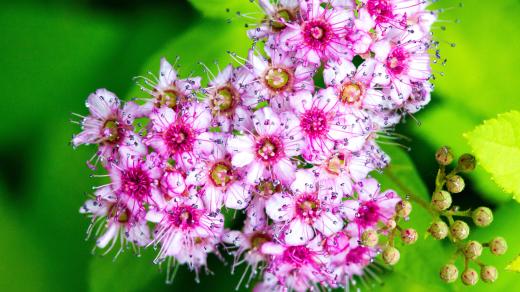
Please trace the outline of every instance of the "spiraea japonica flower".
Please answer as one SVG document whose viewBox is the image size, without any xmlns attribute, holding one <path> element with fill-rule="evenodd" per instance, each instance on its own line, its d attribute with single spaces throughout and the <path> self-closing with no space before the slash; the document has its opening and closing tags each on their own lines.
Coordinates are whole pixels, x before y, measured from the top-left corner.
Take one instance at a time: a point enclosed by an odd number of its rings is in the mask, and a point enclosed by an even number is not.
<svg viewBox="0 0 520 292">
<path fill-rule="evenodd" d="M 387 265 L 397 264 L 400 255 L 394 244 L 394 237 L 407 244 L 417 240 L 417 231 L 399 225 L 409 214 L 398 207 L 407 205 L 406 198 L 394 191 L 384 189 L 370 174 L 387 166 L 391 159 L 379 146 L 383 139 L 392 136 L 393 127 L 406 115 L 414 114 L 428 104 L 433 87 L 430 81 L 432 73 L 430 50 L 435 43 L 432 39 L 431 26 L 437 15 L 427 9 L 431 1 L 417 0 L 259 0 L 256 8 L 262 15 L 236 13 L 256 22 L 247 26 L 253 45 L 246 56 L 228 52 L 236 62 L 214 72 L 199 62 L 208 78 L 180 77 L 176 67 L 163 58 L 160 62 L 159 76 L 137 77 L 138 83 L 146 96 L 122 103 L 113 93 L 100 89 L 88 97 L 89 116 L 82 118 L 82 132 L 73 138 L 72 145 L 97 144 L 97 155 L 108 175 L 95 175 L 111 181 L 99 187 L 80 210 L 93 218 L 91 229 L 99 228 L 96 245 L 109 251 L 118 243 L 123 247 L 157 247 L 155 264 L 166 262 L 168 268 L 185 264 L 197 273 L 208 265 L 208 256 L 227 251 L 234 257 L 233 272 L 242 262 L 248 266 L 242 279 L 255 284 L 254 291 L 301 291 L 349 287 L 357 277 L 374 277 L 371 268 L 379 255 Z M 437 221 L 435 238 L 446 238 L 449 229 Z M 487 211 L 478 213 L 478 224 L 485 225 Z M 167 280 L 172 281 L 173 274 L 168 271 Z"/>
</svg>

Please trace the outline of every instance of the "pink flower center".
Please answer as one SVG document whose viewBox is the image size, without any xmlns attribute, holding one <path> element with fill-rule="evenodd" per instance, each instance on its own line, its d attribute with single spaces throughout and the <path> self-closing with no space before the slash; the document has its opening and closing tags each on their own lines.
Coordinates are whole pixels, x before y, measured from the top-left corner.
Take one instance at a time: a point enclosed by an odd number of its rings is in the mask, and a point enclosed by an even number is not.
<svg viewBox="0 0 520 292">
<path fill-rule="evenodd" d="M 278 92 L 287 90 L 290 86 L 292 82 L 293 73 L 288 70 L 284 68 L 271 68 L 267 70 L 267 71 L 264 77 L 265 83 L 270 90 Z"/>
<path fill-rule="evenodd" d="M 347 254 L 346 259 L 347 264 L 358 264 L 365 265 L 369 263 L 370 256 L 368 254 L 369 250 L 367 247 L 359 246 L 354 248 Z"/>
<path fill-rule="evenodd" d="M 370 15 L 374 17 L 376 17 L 376 22 L 379 23 L 383 23 L 387 22 L 393 18 L 394 17 L 392 4 L 391 4 L 389 0 L 368 0 L 367 3 L 367 9 Z"/>
<path fill-rule="evenodd" d="M 177 105 L 179 98 L 181 95 L 176 88 L 170 88 L 166 90 L 165 90 L 158 96 L 156 101 L 155 104 L 158 108 L 165 106 L 174 109 Z"/>
<path fill-rule="evenodd" d="M 333 155 L 327 162 L 326 170 L 330 173 L 335 175 L 339 175 L 341 172 L 342 168 L 344 168 L 345 164 L 345 155 L 342 153 L 341 153 Z"/>
<path fill-rule="evenodd" d="M 192 152 L 195 140 L 193 129 L 184 123 L 177 123 L 172 125 L 163 133 L 163 138 L 171 154 L 174 155 L 187 152 Z"/>
<path fill-rule="evenodd" d="M 129 222 L 131 214 L 130 210 L 125 207 L 119 207 L 118 204 L 114 204 L 110 206 L 108 213 L 110 218 L 114 218 L 120 223 L 125 223 Z"/>
<path fill-rule="evenodd" d="M 232 182 L 234 178 L 232 169 L 231 165 L 226 162 L 219 162 L 215 164 L 214 164 L 210 171 L 210 178 L 214 185 L 221 187 L 224 187 L 228 185 Z"/>
<path fill-rule="evenodd" d="M 355 222 L 361 226 L 363 227 L 376 225 L 380 218 L 379 207 L 374 201 L 367 201 L 369 202 L 364 202 L 359 208 L 357 213 L 356 216 Z"/>
<path fill-rule="evenodd" d="M 323 47 L 327 46 L 331 39 L 333 35 L 332 28 L 329 23 L 320 19 L 308 21 L 303 24 L 303 35 L 305 43 L 309 46 L 315 49 L 323 49 Z"/>
<path fill-rule="evenodd" d="M 102 136 L 104 137 L 104 141 L 110 143 L 115 144 L 120 141 L 120 140 L 124 135 L 124 130 L 122 126 L 121 128 L 119 121 L 115 119 L 111 120 L 107 120 L 104 125 L 102 131 Z"/>
<path fill-rule="evenodd" d="M 140 202 L 144 199 L 148 197 L 150 193 L 150 188 L 152 181 L 147 172 L 140 167 L 134 167 L 123 171 L 122 173 L 121 182 L 122 186 L 121 188 L 124 193 L 130 196 Z"/>
<path fill-rule="evenodd" d="M 301 218 L 310 223 L 317 217 L 319 216 L 321 210 L 320 207 L 320 202 L 317 198 L 317 194 L 304 194 L 297 199 L 296 204 L 296 214 Z"/>
<path fill-rule="evenodd" d="M 271 236 L 268 234 L 264 232 L 257 232 L 252 235 L 250 240 L 251 244 L 251 248 L 256 250 L 260 249 L 263 244 L 267 242 L 271 241 Z"/>
<path fill-rule="evenodd" d="M 285 250 L 283 255 L 284 259 L 295 264 L 300 265 L 304 265 L 308 263 L 312 262 L 312 254 L 307 247 L 303 246 L 290 246 Z"/>
<path fill-rule="evenodd" d="M 227 85 L 217 89 L 214 94 L 210 96 L 211 101 L 211 105 L 213 113 L 222 114 L 228 114 L 232 113 L 235 108 L 237 103 L 238 95 L 236 91 L 233 87 Z"/>
<path fill-rule="evenodd" d="M 271 28 L 275 31 L 279 31 L 283 30 L 286 26 L 285 22 L 291 22 L 296 17 L 294 17 L 292 12 L 286 9 L 281 9 L 277 11 L 273 21 L 270 22 Z"/>
<path fill-rule="evenodd" d="M 257 157 L 261 160 L 265 162 L 272 163 L 277 162 L 284 155 L 283 144 L 280 138 L 273 136 L 267 136 L 259 139 L 256 144 L 256 151 Z"/>
<path fill-rule="evenodd" d="M 329 130 L 328 119 L 327 114 L 322 110 L 317 108 L 313 108 L 303 113 L 300 124 L 303 131 L 308 135 L 313 138 L 320 137 L 324 136 Z"/>
<path fill-rule="evenodd" d="M 387 67 L 393 75 L 399 75 L 404 72 L 407 68 L 407 64 L 408 54 L 404 49 L 400 47 L 395 47 L 387 58 L 386 65 Z"/>
<path fill-rule="evenodd" d="M 362 83 L 358 82 L 352 83 L 354 82 L 346 82 L 342 85 L 340 95 L 340 99 L 344 104 L 353 105 L 360 102 L 365 92 L 365 87 Z"/>
<path fill-rule="evenodd" d="M 273 194 L 282 192 L 282 186 L 279 182 L 275 182 L 270 180 L 263 180 L 255 186 L 256 193 L 261 197 L 265 199 L 266 199 L 270 198 Z"/>
<path fill-rule="evenodd" d="M 174 226 L 183 229 L 187 229 L 192 228 L 197 226 L 201 215 L 199 210 L 189 206 L 179 207 L 175 208 L 169 212 L 168 218 L 170 223 Z"/>
</svg>

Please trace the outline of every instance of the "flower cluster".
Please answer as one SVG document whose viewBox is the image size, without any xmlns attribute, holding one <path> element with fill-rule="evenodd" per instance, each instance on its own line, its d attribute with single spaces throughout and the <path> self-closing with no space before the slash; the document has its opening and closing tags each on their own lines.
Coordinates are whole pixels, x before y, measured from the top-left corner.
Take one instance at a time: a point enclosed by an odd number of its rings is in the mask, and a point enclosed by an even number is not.
<svg viewBox="0 0 520 292">
<path fill-rule="evenodd" d="M 181 78 L 174 67 L 165 59 L 161 60 L 159 76 L 154 79 L 142 78 L 141 88 L 150 96 L 144 102 L 130 101 L 123 104 L 116 95 L 102 88 L 88 96 L 86 105 L 91 113 L 82 119 L 82 132 L 73 138 L 72 145 L 97 144 L 99 149 L 88 163 L 93 169 L 100 165 L 107 170 L 109 183 L 95 188 L 94 197 L 85 203 L 80 212 L 92 215 L 92 228 L 98 236 L 96 246 L 109 252 L 114 246 L 159 247 L 155 263 L 182 264 L 197 272 L 205 267 L 208 253 L 218 253 L 219 244 L 232 249 L 237 262 L 246 263 L 253 268 L 252 278 L 262 271 L 262 277 L 256 287 L 260 290 L 306 290 L 316 286 L 333 287 L 347 286 L 354 276 L 361 275 L 378 254 L 382 253 L 385 263 L 395 264 L 399 256 L 392 239 L 378 245 L 380 235 L 393 237 L 398 219 L 409 216 L 410 207 L 393 190 L 381 190 L 379 183 L 368 174 L 389 164 L 389 158 L 379 147 L 375 140 L 406 115 L 415 113 L 429 102 L 432 88 L 429 50 L 432 44 L 430 26 L 437 16 L 426 8 L 430 1 L 420 0 L 299 0 L 259 1 L 266 17 L 248 32 L 255 45 L 244 60 L 233 54 L 241 65 L 224 67 L 204 85 L 199 77 Z M 246 216 L 242 231 L 224 228 L 224 209 L 243 210 Z M 415 230 L 404 230 L 400 236 L 404 243 L 413 243 L 417 237 Z"/>
</svg>

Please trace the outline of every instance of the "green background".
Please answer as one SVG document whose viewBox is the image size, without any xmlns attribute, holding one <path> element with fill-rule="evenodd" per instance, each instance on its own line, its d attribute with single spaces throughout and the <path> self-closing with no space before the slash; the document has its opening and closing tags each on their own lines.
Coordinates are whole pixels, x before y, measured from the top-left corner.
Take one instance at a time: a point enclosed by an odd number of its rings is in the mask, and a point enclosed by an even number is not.
<svg viewBox="0 0 520 292">
<path fill-rule="evenodd" d="M 183 289 L 233 291 L 242 271 L 230 277 L 229 268 L 212 256 L 208 264 L 215 276 L 201 275 L 201 284 L 195 284 L 193 274 L 182 268 L 172 286 L 164 285 L 164 274 L 150 264 L 151 250 L 138 259 L 126 252 L 114 263 L 111 256 L 101 257 L 90 253 L 95 242 L 83 240 L 89 221 L 77 212 L 92 186 L 100 183 L 90 177 L 85 162 L 95 149 L 86 147 L 73 150 L 68 143 L 79 128 L 70 122 L 72 112 L 85 114 L 84 101 L 89 93 L 103 86 L 126 98 L 142 95 L 131 78 L 148 71 L 157 72 L 159 58 L 181 56 L 181 72 L 186 76 L 192 70 L 201 73 L 196 61 L 202 61 L 211 66 L 215 59 L 223 65 L 231 61 L 225 52 L 230 49 L 244 56 L 249 45 L 241 19 L 235 16 L 236 11 L 259 11 L 247 0 L 136 1 L 66 0 L 29 1 L 20 0 L 0 5 L 0 88 L 2 96 L 0 135 L 0 291 L 174 291 Z M 516 91 L 520 75 L 520 0 L 481 1 L 469 0 L 460 9 L 457 1 L 443 0 L 435 5 L 446 9 L 434 30 L 435 38 L 441 42 L 441 53 L 448 61 L 445 67 L 436 64 L 437 86 L 430 106 L 415 116 L 420 125 L 410 117 L 397 130 L 413 140 L 401 142 L 413 148 L 408 153 L 395 146 L 386 148 L 393 158 L 393 171 L 418 195 L 428 197 L 436 170 L 433 155 L 438 145 L 449 144 L 459 155 L 470 149 L 461 135 L 486 119 L 512 109 L 520 109 L 520 96 Z M 518 274 L 504 271 L 504 267 L 520 250 L 520 235 L 518 227 L 520 207 L 494 185 L 485 171 L 479 169 L 467 179 L 467 189 L 454 200 L 463 207 L 490 205 L 495 211 L 495 223 L 489 228 L 475 231 L 471 236 L 485 242 L 496 234 L 503 235 L 509 241 L 510 251 L 503 257 L 482 256 L 484 261 L 497 265 L 501 275 L 494 285 L 479 283 L 473 290 L 520 290 Z M 422 238 L 416 245 L 401 248 L 402 260 L 393 273 L 381 273 L 383 284 L 371 281 L 379 291 L 448 291 L 465 289 L 461 284 L 445 285 L 438 280 L 438 267 L 448 261 L 453 250 L 450 245 Z M 429 221 L 429 216 L 417 207 L 408 225 L 418 228 L 423 235 Z M 395 187 L 384 175 L 378 175 L 386 187 Z M 231 25 L 225 22 L 231 16 Z"/>
</svg>

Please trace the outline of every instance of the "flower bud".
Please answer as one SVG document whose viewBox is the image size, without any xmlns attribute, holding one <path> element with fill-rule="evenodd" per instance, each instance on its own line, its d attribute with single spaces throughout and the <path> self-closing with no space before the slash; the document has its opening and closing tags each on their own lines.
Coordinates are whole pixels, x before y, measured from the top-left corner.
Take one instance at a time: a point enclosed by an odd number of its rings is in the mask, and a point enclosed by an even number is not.
<svg viewBox="0 0 520 292">
<path fill-rule="evenodd" d="M 461 171 L 466 173 L 474 170 L 476 166 L 476 160 L 475 156 L 466 153 L 461 156 L 460 157 L 458 161 L 458 169 Z"/>
<path fill-rule="evenodd" d="M 449 192 L 442 190 L 440 191 L 435 191 L 432 196 L 431 204 L 434 209 L 438 211 L 442 211 L 447 209 L 451 206 L 452 202 L 452 198 Z"/>
<path fill-rule="evenodd" d="M 447 225 L 444 221 L 439 220 L 432 223 L 429 228 L 428 231 L 435 239 L 441 240 L 445 238 L 448 235 L 449 229 Z"/>
<path fill-rule="evenodd" d="M 395 220 L 393 219 L 389 219 L 386 223 L 386 227 L 388 230 L 392 230 L 396 228 L 397 224 Z"/>
<path fill-rule="evenodd" d="M 482 267 L 480 272 L 480 276 L 483 281 L 487 283 L 491 283 L 495 281 L 498 277 L 498 273 L 497 269 L 493 266 L 487 266 L 487 265 Z"/>
<path fill-rule="evenodd" d="M 458 277 L 459 272 L 456 266 L 452 264 L 447 264 L 442 267 L 440 271 L 440 277 L 443 281 L 447 283 L 451 283 L 455 281 Z"/>
<path fill-rule="evenodd" d="M 468 225 L 468 224 L 463 221 L 459 220 L 457 220 L 451 225 L 450 230 L 450 232 L 453 237 L 457 240 L 462 240 L 466 239 L 469 235 L 470 229 Z"/>
<path fill-rule="evenodd" d="M 506 252 L 508 247 L 507 244 L 507 243 L 503 237 L 495 237 L 489 244 L 490 250 L 492 254 L 497 255 L 502 255 Z"/>
<path fill-rule="evenodd" d="M 401 240 L 406 244 L 412 244 L 416 242 L 418 238 L 418 234 L 416 230 L 412 228 L 408 228 L 401 231 Z"/>
<path fill-rule="evenodd" d="M 443 146 L 436 152 L 435 157 L 438 163 L 441 165 L 447 166 L 448 165 L 453 161 L 454 157 L 453 152 L 452 152 L 450 147 L 447 146 Z"/>
<path fill-rule="evenodd" d="M 464 254 L 467 259 L 474 260 L 478 258 L 482 253 L 483 246 L 478 242 L 476 241 L 470 241 L 464 246 L 463 251 Z"/>
<path fill-rule="evenodd" d="M 472 217 L 473 221 L 477 226 L 481 227 L 485 227 L 491 224 L 493 220 L 493 214 L 491 210 L 489 208 L 485 207 L 479 207 L 472 212 Z"/>
<path fill-rule="evenodd" d="M 386 246 L 384 249 L 382 254 L 383 260 L 386 264 L 391 265 L 396 265 L 400 258 L 400 252 L 394 247 L 390 246 Z"/>
<path fill-rule="evenodd" d="M 409 216 L 412 210 L 412 206 L 410 202 L 405 200 L 402 200 L 396 204 L 395 209 L 397 216 L 402 217 L 400 218 L 405 218 Z"/>
<path fill-rule="evenodd" d="M 446 187 L 449 192 L 454 193 L 460 193 L 464 189 L 465 185 L 463 178 L 457 175 L 451 175 L 446 178 Z"/>
<path fill-rule="evenodd" d="M 368 229 L 364 231 L 361 236 L 361 244 L 369 247 L 373 247 L 376 245 L 377 245 L 379 239 L 378 236 L 377 232 L 373 229 Z"/>
<path fill-rule="evenodd" d="M 475 269 L 469 268 L 462 273 L 461 278 L 462 282 L 466 285 L 468 286 L 472 286 L 474 285 L 478 282 L 479 276 L 478 278 L 478 274 Z"/>
</svg>

